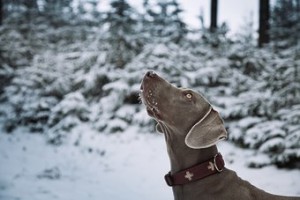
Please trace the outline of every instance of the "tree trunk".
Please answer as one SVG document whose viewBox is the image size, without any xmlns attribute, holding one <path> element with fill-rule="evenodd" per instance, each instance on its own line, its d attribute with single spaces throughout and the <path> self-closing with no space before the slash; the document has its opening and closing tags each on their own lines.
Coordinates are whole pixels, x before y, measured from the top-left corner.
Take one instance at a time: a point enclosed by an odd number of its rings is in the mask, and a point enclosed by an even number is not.
<svg viewBox="0 0 300 200">
<path fill-rule="evenodd" d="M 210 32 L 212 32 L 212 33 L 216 31 L 217 27 L 217 14 L 218 0 L 211 0 L 211 21 L 210 28 Z"/>
<path fill-rule="evenodd" d="M 297 10 L 296 9 L 297 15 L 297 20 L 300 20 L 300 0 L 297 0 L 296 3 L 296 8 Z"/>
<path fill-rule="evenodd" d="M 3 6 L 3 2 L 4 1 L 0 0 L 0 27 L 2 25 L 3 21 L 4 13 L 3 15 L 4 10 Z"/>
<path fill-rule="evenodd" d="M 269 43 L 270 38 L 269 33 L 269 26 L 270 8 L 270 4 L 269 0 L 259 0 L 259 32 L 258 45 L 260 48 L 263 47 L 263 44 Z"/>
</svg>

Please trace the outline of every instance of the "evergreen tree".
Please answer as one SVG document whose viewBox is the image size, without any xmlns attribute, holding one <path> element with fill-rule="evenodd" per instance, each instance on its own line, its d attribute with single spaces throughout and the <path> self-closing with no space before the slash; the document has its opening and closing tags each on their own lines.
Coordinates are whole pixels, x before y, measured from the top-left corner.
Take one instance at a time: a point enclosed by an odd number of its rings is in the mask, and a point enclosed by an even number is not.
<svg viewBox="0 0 300 200">
<path fill-rule="evenodd" d="M 175 43 L 179 43 L 186 35 L 188 32 L 187 25 L 181 20 L 180 16 L 183 11 L 180 7 L 179 2 L 178 4 L 177 0 L 172 0 L 174 1 L 170 2 L 170 6 L 173 6 L 174 8 L 174 9 L 171 13 L 173 23 L 174 23 L 176 30 L 176 31 L 173 36 L 174 37 L 174 41 Z"/>
<path fill-rule="evenodd" d="M 44 11 L 48 11 L 49 13 L 56 14 L 62 13 L 66 10 L 72 9 L 70 7 L 70 6 L 72 2 L 72 0 L 66 0 L 62 1 L 58 0 L 45 0 Z"/>
<path fill-rule="evenodd" d="M 183 11 L 180 6 L 177 0 L 160 1 L 155 5 L 150 5 L 148 1 L 146 0 L 144 2 L 144 6 L 146 10 L 146 18 L 150 27 L 146 26 L 150 33 L 153 38 L 153 36 L 160 41 L 170 41 L 178 43 L 185 37 L 188 32 L 187 26 L 181 19 L 180 15 Z"/>
<path fill-rule="evenodd" d="M 208 29 L 204 24 L 204 14 L 202 9 L 200 10 L 200 14 L 198 17 L 200 21 L 201 28 L 200 29 L 201 38 L 204 42 L 205 43 L 210 45 L 215 48 L 219 47 L 223 47 L 219 49 L 222 51 L 225 44 L 230 41 L 228 39 L 226 36 L 227 32 L 228 34 L 229 28 L 228 26 L 224 21 L 219 27 L 218 24 L 217 16 L 218 12 L 218 1 L 216 0 L 211 0 L 211 6 L 210 25 Z"/>
<path fill-rule="evenodd" d="M 45 0 L 45 4 L 42 8 L 43 15 L 44 14 L 54 26 L 59 27 L 68 24 L 74 18 L 73 11 L 71 4 L 73 0 L 66 0 L 62 1 L 58 0 Z"/>
<path fill-rule="evenodd" d="M 111 10 L 105 14 L 107 14 L 105 21 L 109 25 L 108 29 L 108 33 L 106 37 L 111 46 L 111 50 L 108 56 L 109 62 L 113 64 L 118 68 L 123 68 L 131 59 L 135 55 L 139 52 L 141 48 L 137 34 L 135 28 L 137 25 L 137 21 L 136 17 L 137 14 L 133 9 L 127 2 L 126 0 L 112 0 L 110 4 Z"/>
<path fill-rule="evenodd" d="M 300 23 L 300 1 L 298 0 L 283 1 L 277 0 L 273 8 L 272 7 L 271 24 L 271 36 L 273 41 L 275 41 L 276 46 L 280 48 L 287 48 L 292 45 L 298 42 L 299 41 Z"/>
</svg>

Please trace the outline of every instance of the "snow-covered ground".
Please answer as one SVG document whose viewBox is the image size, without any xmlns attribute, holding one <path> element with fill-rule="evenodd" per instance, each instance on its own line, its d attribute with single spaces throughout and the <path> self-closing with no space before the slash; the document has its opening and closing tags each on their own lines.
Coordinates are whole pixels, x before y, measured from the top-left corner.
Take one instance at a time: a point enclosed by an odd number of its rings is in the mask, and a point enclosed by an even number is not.
<svg viewBox="0 0 300 200">
<path fill-rule="evenodd" d="M 47 145 L 44 135 L 34 134 L 28 134 L 26 130 L 20 129 L 11 134 L 0 133 L 0 200 L 51 200 L 55 199 L 64 200 L 153 200 L 173 200 L 171 189 L 164 183 L 163 176 L 169 169 L 169 162 L 165 147 L 164 138 L 158 134 L 139 134 L 134 128 L 128 129 L 125 133 L 108 135 L 98 134 L 91 130 L 86 126 L 79 127 L 70 136 L 69 142 L 60 146 Z M 227 167 L 233 169 L 244 179 L 269 192 L 285 195 L 300 195 L 300 170 L 292 170 L 280 169 L 270 166 L 260 169 L 251 169 L 246 167 L 247 157 L 254 154 L 254 151 L 240 149 L 228 142 L 220 142 L 219 149 L 225 158 Z"/>
</svg>

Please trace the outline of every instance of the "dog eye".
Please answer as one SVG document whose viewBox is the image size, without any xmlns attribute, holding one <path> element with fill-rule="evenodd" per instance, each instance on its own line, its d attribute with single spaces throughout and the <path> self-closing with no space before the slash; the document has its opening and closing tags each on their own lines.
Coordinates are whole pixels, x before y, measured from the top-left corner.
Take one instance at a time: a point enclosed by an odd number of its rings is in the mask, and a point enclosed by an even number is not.
<svg viewBox="0 0 300 200">
<path fill-rule="evenodd" d="M 192 94 L 191 93 L 187 93 L 185 96 L 189 99 L 193 98 L 192 97 Z"/>
</svg>

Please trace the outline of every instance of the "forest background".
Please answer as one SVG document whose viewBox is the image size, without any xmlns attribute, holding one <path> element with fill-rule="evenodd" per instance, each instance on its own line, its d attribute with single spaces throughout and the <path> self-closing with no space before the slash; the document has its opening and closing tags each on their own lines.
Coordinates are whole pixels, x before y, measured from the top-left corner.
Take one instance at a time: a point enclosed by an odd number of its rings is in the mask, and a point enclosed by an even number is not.
<svg viewBox="0 0 300 200">
<path fill-rule="evenodd" d="M 218 1 L 212 0 L 210 27 L 204 25 L 203 14 L 199 13 L 200 29 L 191 29 L 182 18 L 183 9 L 177 0 L 155 1 L 144 0 L 142 9 L 137 10 L 125 0 L 110 0 L 110 9 L 104 12 L 98 9 L 99 1 L 47 0 L 0 0 L 0 114 L 1 134 L 13 134 L 22 127 L 29 134 L 42 135 L 51 146 L 60 146 L 72 141 L 75 146 L 80 146 L 84 133 L 73 133 L 79 127 L 88 127 L 95 134 L 100 134 L 105 136 L 123 134 L 134 126 L 138 136 L 155 132 L 155 123 L 147 115 L 138 97 L 141 79 L 147 70 L 154 70 L 177 86 L 193 88 L 206 96 L 224 118 L 229 135 L 229 140 L 239 148 L 252 149 L 257 153 L 249 159 L 248 167 L 260 168 L 268 165 L 291 169 L 300 169 L 300 163 L 300 4 L 300 0 L 276 1 L 271 5 L 269 1 L 263 0 L 259 1 L 259 30 L 254 30 L 252 18 L 247 19 L 234 37 L 228 37 L 229 26 L 225 23 L 217 23 Z M 88 149 L 102 149 L 91 145 Z"/>
</svg>

